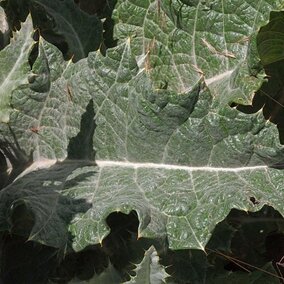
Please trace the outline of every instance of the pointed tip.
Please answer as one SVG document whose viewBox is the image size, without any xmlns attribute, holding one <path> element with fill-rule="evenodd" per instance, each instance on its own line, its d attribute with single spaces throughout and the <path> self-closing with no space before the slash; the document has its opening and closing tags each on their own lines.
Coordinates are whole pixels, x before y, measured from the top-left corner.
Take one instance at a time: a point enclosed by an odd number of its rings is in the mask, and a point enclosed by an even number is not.
<svg viewBox="0 0 284 284">
<path fill-rule="evenodd" d="M 103 238 L 100 238 L 99 241 L 100 246 L 103 247 Z"/>
<path fill-rule="evenodd" d="M 74 62 L 73 60 L 75 55 L 73 53 L 70 58 L 67 62 L 67 67 Z"/>
<path fill-rule="evenodd" d="M 200 250 L 202 250 L 206 255 L 207 253 L 206 254 L 206 249 L 202 244 L 198 244 L 200 245 Z"/>
</svg>

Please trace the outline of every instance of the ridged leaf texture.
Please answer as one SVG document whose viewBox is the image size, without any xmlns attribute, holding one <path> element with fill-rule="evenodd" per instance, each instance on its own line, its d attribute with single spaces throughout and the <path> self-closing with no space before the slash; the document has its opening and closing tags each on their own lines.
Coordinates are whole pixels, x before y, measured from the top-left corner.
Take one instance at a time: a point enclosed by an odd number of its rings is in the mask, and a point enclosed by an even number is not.
<svg viewBox="0 0 284 284">
<path fill-rule="evenodd" d="M 139 237 L 167 237 L 171 248 L 204 248 L 216 224 L 225 218 L 232 208 L 255 211 L 267 203 L 283 214 L 283 171 L 270 167 L 283 159 L 284 153 L 275 125 L 265 120 L 261 112 L 254 114 L 245 114 L 230 106 L 232 102 L 249 104 L 254 94 L 264 81 L 264 74 L 256 48 L 256 35 L 260 28 L 268 22 L 270 11 L 283 10 L 284 1 L 246 1 L 240 5 L 239 1 L 137 1 L 117 1 L 114 17 L 116 21 L 115 36 L 119 39 L 116 47 L 108 49 L 104 56 L 98 50 L 77 63 L 65 62 L 59 50 L 40 37 L 37 58 L 30 71 L 27 67 L 33 30 L 30 20 L 23 24 L 16 40 L 0 53 L 4 66 L 8 66 L 7 61 L 16 63 L 12 69 L 3 68 L 0 72 L 5 91 L 0 97 L 1 116 L 0 139 L 16 145 L 23 152 L 32 155 L 34 164 L 14 182 L 1 191 L 0 229 L 5 230 L 18 230 L 13 224 L 15 204 L 23 204 L 36 217 L 28 238 L 57 247 L 67 246 L 69 232 L 73 234 L 73 248 L 81 249 L 90 244 L 101 242 L 109 232 L 104 220 L 111 212 L 136 210 L 139 218 Z M 250 202 L 252 196 L 258 202 Z"/>
</svg>

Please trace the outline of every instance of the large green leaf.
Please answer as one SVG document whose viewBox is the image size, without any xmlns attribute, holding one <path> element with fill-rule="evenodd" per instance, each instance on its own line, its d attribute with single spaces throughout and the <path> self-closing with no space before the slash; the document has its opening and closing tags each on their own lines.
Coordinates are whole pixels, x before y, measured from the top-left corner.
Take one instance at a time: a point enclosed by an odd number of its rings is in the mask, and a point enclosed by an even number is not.
<svg viewBox="0 0 284 284">
<path fill-rule="evenodd" d="M 74 158 L 74 146 L 81 153 L 72 164 L 73 170 L 64 175 L 56 191 L 67 198 L 85 200 L 93 206 L 85 213 L 77 214 L 69 228 L 74 235 L 74 248 L 79 249 L 93 243 L 101 242 L 108 232 L 104 219 L 113 211 L 137 211 L 140 223 L 138 236 L 155 237 L 168 237 L 171 248 L 204 248 L 216 224 L 225 218 L 231 209 L 257 210 L 264 204 L 269 204 L 283 214 L 283 172 L 269 167 L 284 159 L 284 150 L 279 141 L 276 127 L 266 121 L 261 113 L 246 115 L 228 105 L 232 102 L 250 102 L 253 95 L 263 81 L 263 74 L 256 51 L 256 33 L 268 20 L 270 11 L 283 8 L 283 1 L 246 1 L 241 7 L 237 1 L 219 5 L 203 1 L 184 3 L 173 1 L 144 1 L 119 1 L 116 10 L 116 34 L 120 39 L 117 47 L 108 50 L 105 57 L 99 52 L 91 53 L 88 58 L 75 64 L 64 62 L 57 49 L 40 38 L 39 55 L 33 67 L 34 76 L 30 77 L 30 85 L 15 89 L 11 100 L 16 110 L 11 111 L 9 129 L 1 125 L 1 132 L 17 142 L 25 152 L 33 151 L 35 160 L 40 163 L 43 158 L 54 159 Z M 28 202 L 42 190 L 45 194 L 51 190 L 44 185 L 55 183 L 54 170 L 46 171 L 37 180 L 34 187 L 26 193 L 19 184 L 31 179 L 28 174 L 21 176 L 17 181 L 1 192 L 1 198 L 9 208 L 24 195 Z M 44 212 L 40 207 L 40 201 L 31 209 L 38 218 L 32 231 L 33 239 L 52 245 L 49 241 L 57 231 L 57 223 L 51 220 L 48 227 L 40 221 L 51 207 L 55 216 L 64 214 L 54 201 L 46 202 Z M 96 124 L 95 136 L 90 135 L 94 128 L 93 123 L 87 132 L 79 125 L 82 114 L 91 98 L 93 99 Z M 97 165 L 83 166 L 81 159 L 89 159 L 93 155 L 84 155 L 80 145 L 88 146 L 93 139 Z M 11 229 L 6 215 L 2 214 L 1 229 Z M 78 141 L 68 142 L 78 133 Z M 55 235 L 61 239 L 66 235 Z M 259 201 L 253 203 L 251 197 Z"/>
<path fill-rule="evenodd" d="M 33 65 L 31 72 L 24 71 L 23 75 L 26 81 L 24 83 L 19 81 L 20 87 L 13 83 L 13 80 L 8 81 L 5 94 L 1 97 L 6 101 L 7 109 L 10 105 L 8 124 L 2 124 L 0 134 L 1 140 L 7 140 L 11 143 L 15 143 L 15 138 L 17 143 L 23 152 L 28 153 L 33 152 L 33 159 L 36 161 L 42 158 L 58 159 L 67 157 L 67 148 L 70 138 L 76 135 L 80 127 L 80 119 L 91 96 L 80 97 L 74 95 L 72 77 L 76 76 L 75 65 L 70 61 L 68 62 L 64 61 L 62 54 L 57 48 L 40 38 L 38 46 L 38 56 Z M 25 29 L 21 29 L 19 34 L 32 44 L 31 34 L 33 30 L 31 21 L 29 18 L 25 26 L 29 26 L 28 36 Z M 11 53 L 18 54 L 23 48 L 21 42 L 17 45 L 13 43 L 6 48 L 11 49 Z M 25 49 L 19 60 L 29 67 L 28 58 L 30 51 L 29 49 Z M 6 49 L 1 53 L 8 58 L 5 52 Z M 3 77 L 7 75 L 3 71 Z M 10 97 L 6 95 L 13 93 Z M 81 88 L 81 86 L 76 86 L 76 88 Z M 22 78 L 18 76 L 15 78 Z"/>
<path fill-rule="evenodd" d="M 155 88 L 166 88 L 181 93 L 187 92 L 203 78 L 218 101 L 222 101 L 224 103 L 231 102 L 250 103 L 255 90 L 262 81 L 256 48 L 255 36 L 260 27 L 266 23 L 271 10 L 278 10 L 283 8 L 283 1 L 246 1 L 241 3 L 237 0 L 221 2 L 217 1 L 181 1 L 177 0 L 157 1 L 153 0 L 143 1 L 131 0 L 127 1 L 119 1 L 115 13 L 118 23 L 115 28 L 117 37 L 123 41 L 130 36 L 132 43 L 132 48 L 141 61 L 141 67 L 148 71 L 154 83 Z M 254 77 L 258 74 L 258 78 Z"/>
<path fill-rule="evenodd" d="M 30 69 L 29 62 L 28 64 L 29 50 L 33 44 L 32 35 L 33 31 L 30 16 L 28 20 L 22 27 L 21 32 L 15 32 L 11 40 L 11 44 L 1 51 L 0 60 L 1 67 L 0 76 L 0 122 L 8 122 L 9 118 L 10 99 L 11 97 L 12 91 L 25 84 L 28 84 L 28 73 Z"/>
</svg>

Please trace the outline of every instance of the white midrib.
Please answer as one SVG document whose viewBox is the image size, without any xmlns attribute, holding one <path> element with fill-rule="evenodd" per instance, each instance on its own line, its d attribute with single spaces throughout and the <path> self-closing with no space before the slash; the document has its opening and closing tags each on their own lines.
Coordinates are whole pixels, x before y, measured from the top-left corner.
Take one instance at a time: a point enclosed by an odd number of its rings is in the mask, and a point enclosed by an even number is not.
<svg viewBox="0 0 284 284">
<path fill-rule="evenodd" d="M 206 166 L 194 167 L 182 165 L 165 164 L 159 163 L 137 163 L 125 161 L 116 161 L 100 160 L 95 161 L 100 168 L 109 167 L 120 167 L 138 169 L 142 168 L 151 169 L 177 170 L 192 171 L 197 171 L 220 172 L 238 172 L 250 170 L 263 170 L 268 169 L 268 166 L 263 165 L 261 166 L 253 166 L 237 167 L 233 168 L 217 167 Z"/>
<path fill-rule="evenodd" d="M 21 50 L 19 54 L 20 54 L 17 58 L 17 59 L 14 64 L 7 76 L 6 76 L 4 81 L 3 81 L 1 85 L 1 89 L 5 92 L 7 92 L 6 89 L 9 84 L 12 84 L 13 81 L 12 78 L 17 69 L 25 58 L 25 51 L 27 48 L 27 46 L 28 40 L 22 45 Z"/>
<path fill-rule="evenodd" d="M 244 171 L 266 170 L 270 167 L 264 165 L 260 166 L 248 166 L 231 168 L 219 167 L 206 166 L 194 167 L 182 165 L 178 165 L 158 163 L 137 163 L 126 161 L 97 160 L 96 162 L 97 166 L 101 169 L 109 167 L 127 168 L 136 170 L 137 169 L 150 169 L 173 170 L 180 170 L 190 172 L 198 171 L 209 172 L 227 172 L 236 173 Z M 35 162 L 15 179 L 18 179 L 23 176 L 30 172 L 51 167 L 57 162 L 61 162 L 64 160 L 46 159 L 42 159 L 44 160 L 39 160 Z M 78 165 L 80 168 L 80 164 L 78 161 Z"/>
<path fill-rule="evenodd" d="M 229 70 L 215 76 L 207 79 L 205 79 L 205 82 L 208 86 L 209 85 L 213 83 L 217 82 L 225 78 L 230 76 L 234 71 L 234 69 L 230 70 Z"/>
</svg>

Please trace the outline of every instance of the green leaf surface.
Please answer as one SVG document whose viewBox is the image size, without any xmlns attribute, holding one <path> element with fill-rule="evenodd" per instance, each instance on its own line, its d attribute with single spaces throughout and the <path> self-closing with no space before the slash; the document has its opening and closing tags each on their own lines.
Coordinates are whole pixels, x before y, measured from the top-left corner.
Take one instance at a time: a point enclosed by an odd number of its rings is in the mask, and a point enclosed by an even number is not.
<svg viewBox="0 0 284 284">
<path fill-rule="evenodd" d="M 13 95 L 8 103 L 14 107 L 10 110 L 9 125 L 2 124 L 0 134 L 1 140 L 8 140 L 14 143 L 15 138 L 22 151 L 26 153 L 33 153 L 33 160 L 36 161 L 43 158 L 56 159 L 64 159 L 67 155 L 67 149 L 70 138 L 76 135 L 80 127 L 81 116 L 90 100 L 90 96 L 80 97 L 74 96 L 75 89 L 82 88 L 72 84 L 72 79 L 76 74 L 74 63 L 64 61 L 62 54 L 57 48 L 40 38 L 38 49 L 39 53 L 31 71 L 27 77 L 27 84 L 21 85 L 13 90 Z M 13 51 L 17 54 L 17 48 Z M 22 48 L 19 45 L 18 49 Z"/>
<path fill-rule="evenodd" d="M 73 233 L 76 237 L 75 242 L 77 249 L 82 248 L 90 243 L 101 242 L 107 233 L 103 220 L 111 211 L 119 211 L 128 212 L 132 209 L 137 210 L 140 221 L 139 235 L 146 237 L 163 237 L 167 234 L 172 248 L 180 248 L 191 247 L 203 249 L 210 237 L 210 233 L 218 222 L 225 218 L 231 208 L 240 208 L 244 210 L 256 210 L 265 204 L 271 204 L 280 211 L 282 210 L 281 196 L 283 195 L 281 183 L 283 176 L 281 171 L 265 167 L 237 168 L 232 169 L 220 168 L 194 168 L 170 165 L 144 164 L 121 162 L 98 162 L 99 167 L 95 170 L 97 174 L 72 188 L 68 189 L 69 193 L 80 198 L 85 198 L 93 204 L 92 209 L 82 216 L 71 226 Z M 249 199 L 253 196 L 259 201 L 259 205 L 253 205 Z"/>
<path fill-rule="evenodd" d="M 9 44 L 10 39 L 9 35 L 10 29 L 9 24 L 8 24 L 6 15 L 3 8 L 1 6 L 0 9 L 0 49 L 2 49 L 7 45 Z"/>
<path fill-rule="evenodd" d="M 255 54 L 256 43 L 255 35 L 261 26 L 267 23 L 270 11 L 283 8 L 283 1 L 264 1 L 261 6 L 258 1 L 245 2 L 241 7 L 237 1 L 219 5 L 215 2 L 208 6 L 201 1 L 189 5 L 174 1 L 169 2 L 151 1 L 119 1 L 116 10 L 118 46 L 108 50 L 104 57 L 99 51 L 89 54 L 88 58 L 74 64 L 65 62 L 57 49 L 41 39 L 39 43 L 39 55 L 33 67 L 34 76 L 30 77 L 30 85 L 14 90 L 12 100 L 15 109 L 10 115 L 10 128 L 1 125 L 1 133 L 13 139 L 27 152 L 33 152 L 34 160 L 40 162 L 43 158 L 54 159 L 65 159 L 73 144 L 68 142 L 77 135 L 83 142 L 85 135 L 94 142 L 97 165 L 83 166 L 81 161 L 74 160 L 74 169 L 64 175 L 64 181 L 59 189 L 64 196 L 76 200 L 85 200 L 93 206 L 86 212 L 78 214 L 73 218 L 70 229 L 74 236 L 74 249 L 81 249 L 90 244 L 101 242 L 108 232 L 104 220 L 111 212 L 136 210 L 139 218 L 139 237 L 168 237 L 170 246 L 175 249 L 190 248 L 204 249 L 216 224 L 224 219 L 231 209 L 256 210 L 268 203 L 283 214 L 283 172 L 269 167 L 283 159 L 284 152 L 275 126 L 265 120 L 261 112 L 247 115 L 227 105 L 232 102 L 249 102 L 263 81 L 263 73 L 259 69 L 259 59 Z M 96 125 L 94 137 L 90 134 L 95 129 L 92 122 L 89 131 L 83 132 L 79 122 L 91 98 L 93 100 Z M 24 192 L 18 182 L 27 180 L 29 175 L 24 175 L 2 193 L 2 199 L 6 200 L 11 191 L 11 199 L 21 199 Z M 53 180 L 54 171 L 47 170 L 42 178 L 37 177 L 36 185 L 25 199 L 30 200 L 34 190 L 51 191 L 43 186 Z M 46 236 L 37 233 L 37 240 L 48 244 L 56 229 L 51 225 L 45 232 Z M 46 216 L 37 205 L 33 210 L 40 219 Z M 9 228 L 4 214 L 1 223 L 2 229 Z M 42 231 L 42 223 L 37 223 L 33 233 Z M 51 206 L 56 214 L 61 215 L 60 207 Z M 212 27 L 211 33 L 205 32 L 203 26 L 207 22 L 206 28 Z M 237 23 L 245 24 L 245 29 L 239 31 Z M 260 202 L 254 205 L 250 200 L 251 196 Z M 62 239 L 64 234 L 56 236 Z"/>
<path fill-rule="evenodd" d="M 9 119 L 10 100 L 12 92 L 20 86 L 28 84 L 28 74 L 30 70 L 30 67 L 28 62 L 29 52 L 33 44 L 32 35 L 34 31 L 33 30 L 32 22 L 29 16 L 28 19 L 22 26 L 21 30 L 17 32 L 13 33 L 13 37 L 10 44 L 5 49 L 1 51 L 0 60 L 1 67 L 0 74 L 0 123 L 7 123 Z"/>
<path fill-rule="evenodd" d="M 267 23 L 270 11 L 283 9 L 283 1 L 246 1 L 241 3 L 237 0 L 224 2 L 214 1 L 204 1 L 184 2 L 177 0 L 158 1 L 160 0 L 144 1 L 128 0 L 130 1 L 119 1 L 114 14 L 118 23 L 115 27 L 116 36 L 123 42 L 127 37 L 131 38 L 134 52 L 138 57 L 141 63 L 141 67 L 148 71 L 154 83 L 155 88 L 166 88 L 180 93 L 184 93 L 191 89 L 201 80 L 205 80 L 217 102 L 228 103 L 234 102 L 247 104 L 251 102 L 255 89 L 261 85 L 263 73 L 259 69 L 259 62 L 256 47 L 255 36 L 261 26 Z"/>
<path fill-rule="evenodd" d="M 136 266 L 135 270 L 134 270 L 136 275 L 132 277 L 130 281 L 124 282 L 126 284 L 159 284 L 166 283 L 165 281 L 168 276 L 169 276 L 165 271 L 164 267 L 163 266 L 159 264 L 159 258 L 157 254 L 157 252 L 153 246 L 151 246 L 145 253 L 143 260 L 137 265 Z"/>
</svg>

